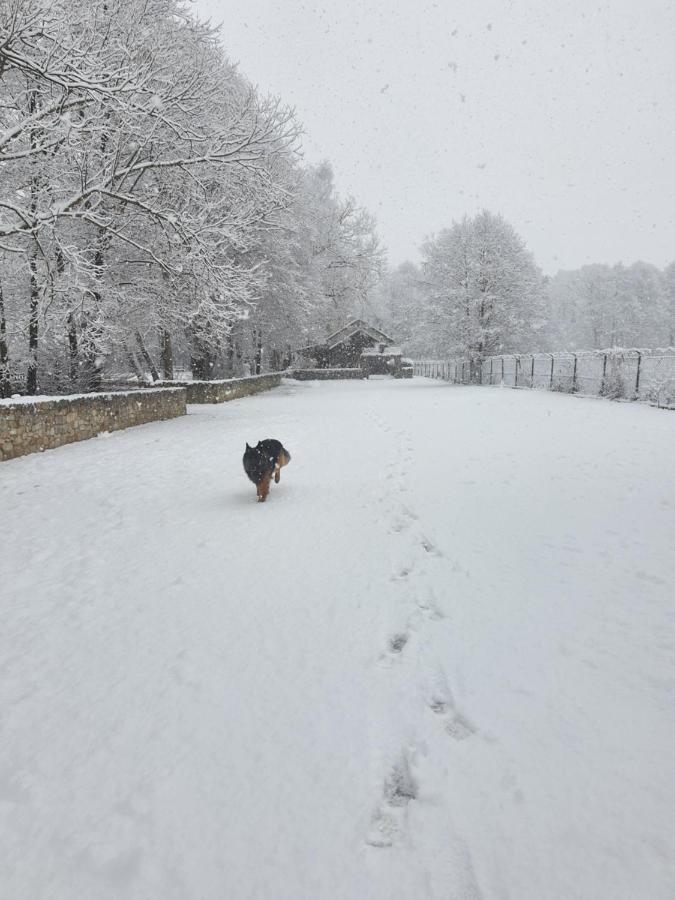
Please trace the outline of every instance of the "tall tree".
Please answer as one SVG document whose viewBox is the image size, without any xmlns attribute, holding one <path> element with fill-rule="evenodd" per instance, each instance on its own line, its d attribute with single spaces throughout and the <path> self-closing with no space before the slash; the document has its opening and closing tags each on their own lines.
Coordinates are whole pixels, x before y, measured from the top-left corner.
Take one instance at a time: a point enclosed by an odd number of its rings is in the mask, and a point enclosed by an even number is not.
<svg viewBox="0 0 675 900">
<path fill-rule="evenodd" d="M 447 354 L 468 357 L 475 372 L 482 359 L 490 354 L 531 347 L 542 327 L 541 313 L 542 277 L 523 241 L 503 217 L 485 210 L 472 218 L 466 216 L 424 243 L 422 271 L 428 286 L 433 325 L 437 328 Z"/>
</svg>

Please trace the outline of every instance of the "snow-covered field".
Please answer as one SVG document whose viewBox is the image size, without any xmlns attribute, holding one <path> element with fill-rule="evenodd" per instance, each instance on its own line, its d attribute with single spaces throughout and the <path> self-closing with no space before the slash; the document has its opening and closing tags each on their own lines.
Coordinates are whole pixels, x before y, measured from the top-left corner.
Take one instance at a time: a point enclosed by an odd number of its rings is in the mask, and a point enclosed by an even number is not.
<svg viewBox="0 0 675 900">
<path fill-rule="evenodd" d="M 416 380 L 287 384 L 273 392 L 219 406 L 192 407 L 187 418 L 141 427 L 0 465 L 0 597 L 0 897 L 7 900 L 403 900 L 473 898 L 524 900 L 673 900 L 675 881 L 675 414 L 646 407 L 537 392 L 457 387 Z M 240 465 L 244 444 L 267 436 L 282 439 L 294 457 L 265 505 L 258 504 Z"/>
</svg>

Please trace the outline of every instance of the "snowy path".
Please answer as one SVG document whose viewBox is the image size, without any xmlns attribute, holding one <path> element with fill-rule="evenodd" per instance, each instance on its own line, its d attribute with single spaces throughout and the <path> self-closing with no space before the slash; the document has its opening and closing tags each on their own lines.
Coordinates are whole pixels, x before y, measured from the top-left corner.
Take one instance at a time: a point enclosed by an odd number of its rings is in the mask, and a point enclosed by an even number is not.
<svg viewBox="0 0 675 900">
<path fill-rule="evenodd" d="M 458 387 L 419 380 L 286 384 L 275 392 L 221 406 L 192 407 L 188 416 L 1 464 L 2 540 L 0 544 L 0 897 L 10 900 L 324 900 L 495 898 L 517 900 L 672 900 L 675 892 L 675 415 L 645 407 L 542 393 Z M 244 441 L 280 437 L 294 457 L 263 507 L 240 469 Z"/>
</svg>

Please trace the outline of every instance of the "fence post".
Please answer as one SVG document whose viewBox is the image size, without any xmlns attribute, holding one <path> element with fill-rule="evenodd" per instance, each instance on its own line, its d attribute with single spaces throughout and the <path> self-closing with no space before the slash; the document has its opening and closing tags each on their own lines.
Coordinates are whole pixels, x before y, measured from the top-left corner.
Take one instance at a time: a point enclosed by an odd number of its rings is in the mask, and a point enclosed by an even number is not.
<svg viewBox="0 0 675 900">
<path fill-rule="evenodd" d="M 577 353 L 573 354 L 574 362 L 573 370 L 572 387 L 573 392 L 576 392 L 577 386 Z"/>
<path fill-rule="evenodd" d="M 530 387 L 533 388 L 534 386 L 534 377 L 535 359 L 534 354 L 532 355 L 531 364 L 530 383 Z"/>
<path fill-rule="evenodd" d="M 637 369 L 635 390 L 636 398 L 638 397 L 640 380 L 642 355 L 640 351 L 637 351 L 638 355 Z"/>
<path fill-rule="evenodd" d="M 501 361 L 501 382 L 503 386 L 504 380 L 504 357 L 502 354 Z"/>
<path fill-rule="evenodd" d="M 519 358 L 516 354 L 515 359 L 515 366 L 514 383 L 514 387 L 518 388 L 518 374 L 519 362 Z"/>
<path fill-rule="evenodd" d="M 490 385 L 494 384 L 493 383 L 493 359 L 491 356 L 490 361 Z"/>
<path fill-rule="evenodd" d="M 555 358 L 553 352 L 551 355 L 551 362 L 550 379 L 549 390 L 551 390 L 553 386 L 553 382 L 554 366 Z"/>
</svg>

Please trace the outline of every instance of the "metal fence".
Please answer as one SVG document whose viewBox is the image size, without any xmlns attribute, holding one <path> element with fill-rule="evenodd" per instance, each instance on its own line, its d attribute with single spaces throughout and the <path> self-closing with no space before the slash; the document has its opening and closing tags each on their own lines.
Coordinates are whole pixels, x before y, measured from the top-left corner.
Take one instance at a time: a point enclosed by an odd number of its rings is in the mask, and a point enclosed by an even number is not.
<svg viewBox="0 0 675 900">
<path fill-rule="evenodd" d="M 414 375 L 441 379 L 452 383 L 498 385 L 516 388 L 532 388 L 600 396 L 616 399 L 638 399 L 648 401 L 662 407 L 675 408 L 675 348 L 662 349 L 585 351 L 577 353 L 558 352 L 554 353 L 514 354 L 495 356 L 477 362 L 464 359 L 415 361 Z"/>
</svg>

